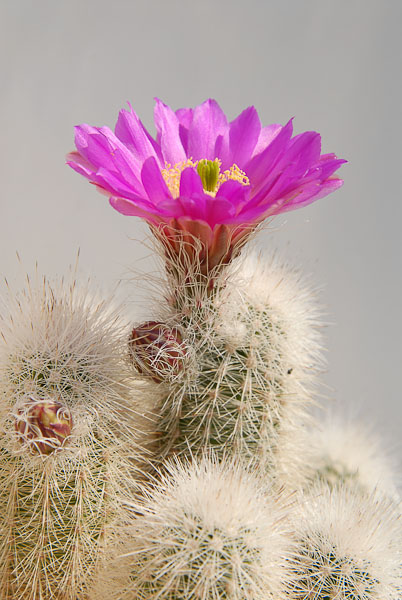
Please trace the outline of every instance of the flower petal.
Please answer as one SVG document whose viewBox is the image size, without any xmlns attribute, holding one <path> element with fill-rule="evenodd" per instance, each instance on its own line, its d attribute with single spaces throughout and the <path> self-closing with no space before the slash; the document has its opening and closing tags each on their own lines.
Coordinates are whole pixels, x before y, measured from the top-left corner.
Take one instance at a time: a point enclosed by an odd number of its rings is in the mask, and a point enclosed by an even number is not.
<svg viewBox="0 0 402 600">
<path fill-rule="evenodd" d="M 164 179 L 163 178 L 158 163 L 154 157 L 149 157 L 144 163 L 141 173 L 141 177 L 144 188 L 149 198 L 155 206 L 157 213 L 157 204 L 165 199 L 171 199 L 172 197 Z"/>
<path fill-rule="evenodd" d="M 183 170 L 181 174 L 180 183 L 180 196 L 185 196 L 190 197 L 196 194 L 203 194 L 204 192 L 202 182 L 200 177 L 194 168 L 190 167 Z"/>
<path fill-rule="evenodd" d="M 119 140 L 128 147 L 136 158 L 142 162 L 151 156 L 155 157 L 159 163 L 163 164 L 161 151 L 159 146 L 152 138 L 130 105 L 130 111 L 123 109 L 119 112 L 118 119 L 115 128 L 115 133 Z"/>
<path fill-rule="evenodd" d="M 108 127 L 96 128 L 83 124 L 75 128 L 75 142 L 80 154 L 98 169 L 102 167 L 114 173 L 120 173 L 123 178 L 135 186 L 138 185 L 141 164 L 136 160 L 134 156 L 129 150 L 115 135 Z"/>
<path fill-rule="evenodd" d="M 159 221 L 154 214 L 152 206 L 147 207 L 146 205 L 142 206 L 142 199 L 138 198 L 138 200 L 134 201 L 123 198 L 115 197 L 110 197 L 109 201 L 112 207 L 116 210 L 122 214 L 126 216 L 136 216 L 141 217 L 145 219 L 150 222 L 158 223 Z"/>
<path fill-rule="evenodd" d="M 193 117 L 193 112 L 194 112 L 192 108 L 181 108 L 176 111 L 176 115 L 179 121 L 179 133 L 182 144 L 187 156 L 189 156 L 188 151 L 188 131 L 190 127 Z"/>
<path fill-rule="evenodd" d="M 278 124 L 272 124 L 262 128 L 256 145 L 251 156 L 255 156 L 264 150 L 272 141 L 280 131 L 282 129 L 282 125 Z"/>
<path fill-rule="evenodd" d="M 333 154 L 328 154 L 326 155 L 322 155 L 319 160 L 318 165 L 320 167 L 321 175 L 321 179 L 326 179 L 332 175 L 341 165 L 347 163 L 348 161 L 343 159 L 339 159 Z"/>
<path fill-rule="evenodd" d="M 179 120 L 178 118 L 171 108 L 156 98 L 156 103 L 154 111 L 154 119 L 158 134 L 157 141 L 160 143 L 162 154 L 164 161 L 173 165 L 174 164 L 185 161 L 187 157 L 180 138 L 179 129 Z"/>
<path fill-rule="evenodd" d="M 96 167 L 90 163 L 87 159 L 78 152 L 74 151 L 67 154 L 66 159 L 66 163 L 71 167 L 77 172 L 89 179 L 94 176 L 96 171 Z"/>
<path fill-rule="evenodd" d="M 216 159 L 215 147 L 217 138 L 225 133 L 228 127 L 226 116 L 216 101 L 210 99 L 194 109 L 191 123 L 188 130 L 188 155 L 195 160 L 203 159 L 212 160 Z"/>
<path fill-rule="evenodd" d="M 262 187 L 265 181 L 268 172 L 269 174 L 283 156 L 287 148 L 292 135 L 293 128 L 292 125 L 292 120 L 290 120 L 278 133 L 264 151 L 253 157 L 245 167 L 244 169 L 253 187 L 254 192 Z"/>
<path fill-rule="evenodd" d="M 229 136 L 230 160 L 231 164 L 236 164 L 242 169 L 249 160 L 258 141 L 261 131 L 261 124 L 256 109 L 252 106 L 244 110 L 236 119 L 231 122 L 230 127 Z"/>
<path fill-rule="evenodd" d="M 231 217 L 234 217 L 239 214 L 245 205 L 248 204 L 251 190 L 250 186 L 245 186 L 238 182 L 233 180 L 229 180 L 221 185 L 216 195 L 216 199 L 221 199 L 223 198 L 229 201 L 233 209 L 231 213 Z"/>
</svg>

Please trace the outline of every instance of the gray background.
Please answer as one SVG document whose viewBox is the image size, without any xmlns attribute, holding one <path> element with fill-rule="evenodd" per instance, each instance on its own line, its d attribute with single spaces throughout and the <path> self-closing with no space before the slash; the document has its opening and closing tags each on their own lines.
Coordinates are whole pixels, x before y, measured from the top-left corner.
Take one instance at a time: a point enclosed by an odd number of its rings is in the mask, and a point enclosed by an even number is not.
<svg viewBox="0 0 402 600">
<path fill-rule="evenodd" d="M 264 124 L 284 122 L 293 115 L 297 132 L 314 128 L 322 133 L 325 152 L 335 152 L 351 162 L 341 170 L 346 183 L 340 191 L 304 209 L 276 219 L 273 231 L 265 231 L 258 241 L 261 248 L 281 247 L 292 262 L 303 266 L 323 288 L 322 298 L 332 323 L 327 332 L 329 362 L 325 393 L 343 404 L 347 412 L 359 412 L 383 431 L 390 445 L 398 445 L 402 420 L 400 381 L 402 324 L 400 313 L 401 299 L 401 105 L 402 0 L 293 0 L 113 1 L 93 0 L 45 1 L 1 0 L 1 18 L 1 207 L 0 272 L 19 285 L 23 271 L 16 265 L 15 250 L 21 253 L 25 269 L 30 269 L 36 259 L 49 275 L 65 271 L 81 247 L 81 269 L 108 288 L 135 266 L 150 269 L 149 251 L 137 240 L 143 240 L 147 229 L 138 219 L 121 216 L 79 176 L 64 165 L 64 154 L 73 147 L 73 124 L 114 125 L 118 111 L 129 99 L 147 126 L 152 127 L 153 96 L 158 96 L 174 108 L 196 105 L 208 97 L 216 98 L 231 119 L 246 106 L 254 103 Z M 135 286 L 127 287 L 132 301 L 136 298 Z"/>
</svg>

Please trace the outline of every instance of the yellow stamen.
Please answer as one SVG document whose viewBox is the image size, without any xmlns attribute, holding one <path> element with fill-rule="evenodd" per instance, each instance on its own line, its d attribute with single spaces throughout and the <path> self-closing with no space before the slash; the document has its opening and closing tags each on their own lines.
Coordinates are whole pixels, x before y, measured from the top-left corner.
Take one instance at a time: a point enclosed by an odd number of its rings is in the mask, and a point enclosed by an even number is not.
<svg viewBox="0 0 402 600">
<path fill-rule="evenodd" d="M 165 164 L 165 169 L 161 169 L 161 173 L 173 197 L 176 198 L 180 195 L 180 180 L 182 171 L 189 167 L 196 167 L 198 161 L 193 162 L 191 158 L 185 161 L 172 165 L 168 163 Z"/>
<path fill-rule="evenodd" d="M 214 161 L 204 160 L 194 161 L 190 158 L 185 161 L 173 165 L 166 163 L 165 168 L 160 171 L 173 197 L 176 198 L 180 195 L 180 185 L 181 173 L 188 167 L 196 168 L 204 187 L 205 193 L 214 197 L 222 184 L 227 181 L 232 180 L 237 181 L 243 185 L 249 185 L 250 182 L 246 174 L 234 163 L 228 170 L 220 172 L 221 160 L 216 158 Z"/>
</svg>

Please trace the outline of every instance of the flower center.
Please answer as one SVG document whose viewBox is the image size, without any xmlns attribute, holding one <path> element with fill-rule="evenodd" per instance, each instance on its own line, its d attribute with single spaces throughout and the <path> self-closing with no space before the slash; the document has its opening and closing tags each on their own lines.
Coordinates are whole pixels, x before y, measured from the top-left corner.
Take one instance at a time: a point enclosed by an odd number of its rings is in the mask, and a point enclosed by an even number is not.
<svg viewBox="0 0 402 600">
<path fill-rule="evenodd" d="M 221 160 L 217 158 L 213 161 L 204 159 L 198 161 L 194 161 L 190 158 L 185 161 L 172 165 L 166 163 L 165 168 L 160 171 L 173 197 L 176 198 L 180 196 L 180 182 L 181 174 L 186 168 L 191 167 L 196 168 L 197 172 L 201 179 L 203 186 L 205 192 L 214 197 L 222 184 L 229 180 L 237 181 L 243 185 L 249 185 L 250 183 L 246 174 L 234 163 L 229 169 L 222 172 L 220 171 L 221 165 Z"/>
</svg>

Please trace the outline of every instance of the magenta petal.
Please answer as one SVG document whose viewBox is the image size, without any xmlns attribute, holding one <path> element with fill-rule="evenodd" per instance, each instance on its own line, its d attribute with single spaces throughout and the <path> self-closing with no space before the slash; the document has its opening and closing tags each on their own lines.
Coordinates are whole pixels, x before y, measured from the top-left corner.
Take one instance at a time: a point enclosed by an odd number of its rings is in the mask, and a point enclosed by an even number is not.
<svg viewBox="0 0 402 600">
<path fill-rule="evenodd" d="M 159 219 L 155 216 L 154 212 L 150 206 L 149 211 L 146 206 L 141 206 L 140 199 L 136 202 L 132 201 L 122 198 L 115 197 L 111 197 L 109 200 L 111 206 L 116 210 L 122 214 L 128 216 L 136 216 L 144 218 L 148 221 L 155 223 L 159 222 Z"/>
<path fill-rule="evenodd" d="M 155 158 L 150 156 L 144 163 L 141 173 L 141 177 L 144 188 L 148 196 L 157 207 L 158 202 L 164 199 L 171 199 L 172 197 L 164 179 L 163 178 L 159 167 Z"/>
<path fill-rule="evenodd" d="M 183 108 L 176 110 L 176 112 L 175 113 L 179 121 L 179 124 L 183 126 L 184 128 L 189 129 L 190 126 L 193 119 L 194 109 L 190 108 Z"/>
<path fill-rule="evenodd" d="M 114 169 L 113 161 L 111 159 L 111 154 L 113 150 L 113 146 L 110 142 L 106 133 L 102 133 L 100 129 L 84 124 L 75 127 L 75 144 L 80 154 L 96 167 L 103 166 L 109 166 Z"/>
<path fill-rule="evenodd" d="M 111 171 L 102 167 L 97 169 L 84 157 L 77 152 L 72 152 L 67 157 L 67 163 L 76 171 L 84 176 L 92 182 L 100 186 L 111 195 L 119 194 L 124 195 L 130 198 L 138 193 L 144 192 L 141 182 L 131 173 L 129 182 L 125 181 L 124 177 L 116 171 Z"/>
<path fill-rule="evenodd" d="M 164 104 L 160 100 L 156 99 L 156 103 L 154 111 L 154 117 L 158 135 L 158 140 L 160 144 L 164 161 L 173 165 L 180 162 L 184 162 L 187 158 L 180 138 L 179 129 L 179 122 L 178 118 L 171 108 Z"/>
<path fill-rule="evenodd" d="M 253 152 L 253 156 L 257 155 L 265 149 L 273 140 L 283 127 L 279 124 L 272 124 L 262 128 L 256 145 Z"/>
<path fill-rule="evenodd" d="M 268 172 L 270 172 L 281 159 L 288 146 L 289 142 L 291 138 L 293 129 L 292 124 L 292 120 L 290 120 L 279 132 L 265 150 L 253 157 L 245 167 L 246 174 L 249 178 L 254 190 L 259 189 L 264 183 Z"/>
<path fill-rule="evenodd" d="M 198 219 L 206 221 L 206 202 L 209 197 L 203 193 L 199 194 L 195 194 L 190 197 L 179 196 L 181 197 L 174 199 L 175 206 L 171 205 L 171 210 L 170 214 L 174 217 L 183 216 L 188 217 L 194 220 L 198 220 Z M 163 207 L 167 206 L 165 202 Z"/>
<path fill-rule="evenodd" d="M 229 180 L 221 185 L 216 195 L 217 200 L 223 198 L 227 200 L 232 204 L 233 208 L 233 216 L 238 214 L 242 210 L 243 206 L 247 204 L 249 200 L 251 188 L 248 186 L 243 185 L 239 182 L 233 180 Z"/>
<path fill-rule="evenodd" d="M 176 115 L 179 121 L 179 133 L 182 144 L 187 156 L 188 156 L 188 131 L 192 121 L 193 117 L 193 109 L 189 108 L 181 108 L 176 111 Z"/>
<path fill-rule="evenodd" d="M 293 137 L 283 158 L 278 164 L 278 168 L 290 166 L 292 174 L 300 173 L 301 176 L 307 171 L 309 167 L 319 160 L 321 148 L 321 136 L 316 132 L 312 131 L 308 131 Z"/>
<path fill-rule="evenodd" d="M 72 151 L 66 155 L 66 158 L 68 163 L 73 162 L 79 165 L 88 172 L 97 170 L 96 169 L 96 167 L 77 151 Z"/>
<path fill-rule="evenodd" d="M 102 167 L 116 173 L 120 173 L 128 182 L 133 181 L 134 185 L 138 182 L 141 164 L 130 151 L 115 135 L 108 127 L 94 128 L 84 124 L 75 128 L 76 130 L 76 135 L 75 139 L 78 150 L 84 157 L 98 169 Z"/>
<path fill-rule="evenodd" d="M 202 182 L 200 177 L 196 171 L 191 167 L 190 167 L 183 170 L 181 174 L 180 185 L 180 196 L 185 196 L 190 197 L 196 194 L 203 194 L 204 192 Z"/>
<path fill-rule="evenodd" d="M 147 157 L 154 156 L 160 162 L 162 161 L 161 150 L 145 128 L 136 114 L 132 109 L 129 111 L 122 109 L 119 113 L 118 119 L 115 128 L 115 133 L 119 140 L 128 147 L 138 160 L 144 161 Z"/>
<path fill-rule="evenodd" d="M 235 208 L 232 203 L 232 202 L 225 198 L 221 197 L 217 197 L 213 198 L 207 195 L 204 220 L 210 225 L 212 229 L 218 224 L 223 224 L 230 223 L 232 218 L 235 216 Z"/>
<path fill-rule="evenodd" d="M 66 159 L 66 163 L 71 167 L 77 172 L 82 175 L 90 179 L 95 175 L 96 168 L 83 156 L 78 152 L 74 151 L 67 154 Z"/>
<path fill-rule="evenodd" d="M 275 212 L 271 212 L 270 214 L 276 214 L 300 208 L 328 195 L 341 187 L 344 183 L 342 179 L 334 178 L 328 180 L 321 184 L 312 184 L 306 187 L 306 189 L 301 189 L 299 193 L 294 197 L 288 198 L 279 205 Z"/>
<path fill-rule="evenodd" d="M 111 195 L 115 195 L 122 196 L 129 199 L 133 198 L 134 199 L 144 194 L 144 190 L 141 181 L 132 179 L 129 182 L 122 177 L 104 168 L 99 168 L 93 180 L 111 193 Z"/>
<path fill-rule="evenodd" d="M 261 130 L 261 124 L 255 107 L 247 107 L 230 125 L 229 137 L 230 157 L 230 162 L 237 165 L 242 169 L 251 156 L 259 138 Z"/>
<path fill-rule="evenodd" d="M 322 180 L 326 179 L 332 175 L 341 165 L 349 162 L 343 159 L 339 159 L 333 154 L 328 155 L 322 155 L 317 165 L 320 169 L 320 176 Z"/>
<path fill-rule="evenodd" d="M 226 116 L 216 101 L 212 100 L 208 100 L 194 109 L 192 121 L 188 131 L 188 155 L 195 160 L 204 159 L 212 160 L 216 158 L 215 151 L 215 146 L 217 137 L 224 134 L 228 127 Z"/>
</svg>

